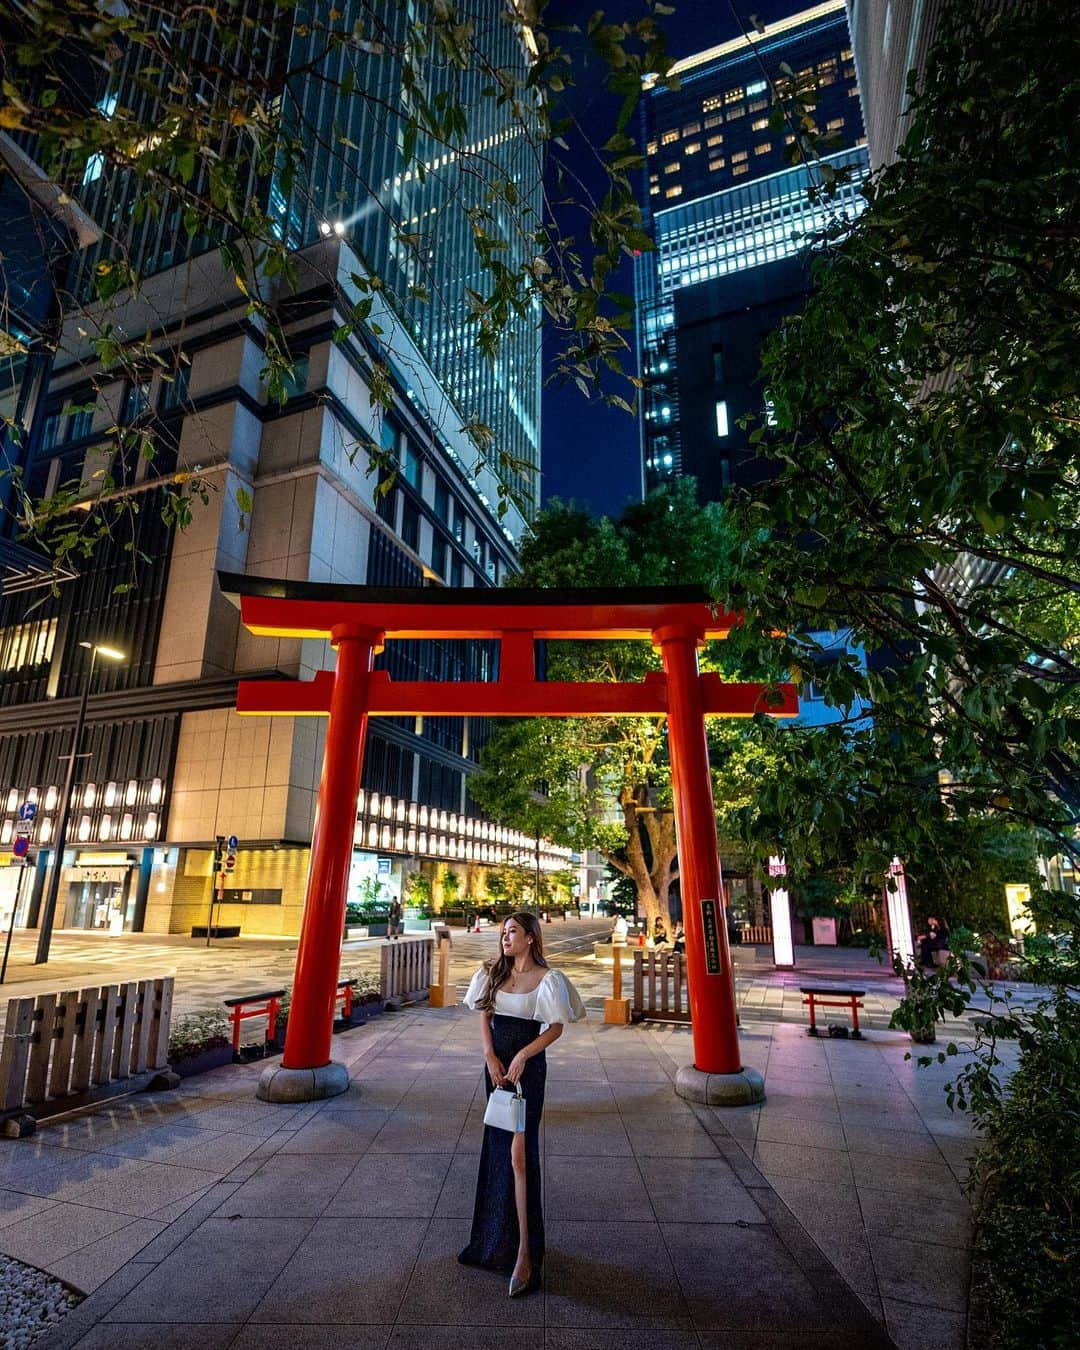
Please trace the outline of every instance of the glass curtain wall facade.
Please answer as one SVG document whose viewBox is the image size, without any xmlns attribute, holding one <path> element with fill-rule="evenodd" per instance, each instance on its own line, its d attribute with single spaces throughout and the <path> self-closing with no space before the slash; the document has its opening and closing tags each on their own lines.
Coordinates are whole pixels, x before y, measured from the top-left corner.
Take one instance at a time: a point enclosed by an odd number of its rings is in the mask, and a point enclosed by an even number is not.
<svg viewBox="0 0 1080 1350">
<path fill-rule="evenodd" d="M 266 208 L 277 220 L 280 236 L 299 249 L 332 231 L 347 239 L 371 273 L 381 278 L 431 370 L 456 408 L 451 414 L 491 426 L 500 455 L 497 472 L 529 515 L 539 506 L 539 427 L 540 417 L 539 308 L 512 320 L 491 363 L 477 350 L 468 320 L 467 287 L 484 294 L 490 286 L 475 254 L 470 211 L 482 205 L 489 181 L 512 181 L 519 197 L 518 217 L 486 226 L 507 244 L 500 256 L 512 270 L 533 254 L 521 223 L 540 219 L 540 153 L 526 126 L 507 107 L 481 91 L 492 80 L 483 71 L 453 69 L 433 50 L 421 72 L 430 98 L 446 97 L 461 105 L 468 118 L 469 144 L 454 149 L 419 135 L 415 151 L 424 164 L 423 178 L 401 169 L 409 106 L 397 59 L 326 44 L 325 30 L 348 31 L 358 21 L 370 29 L 372 5 L 353 0 L 326 0 L 293 9 L 258 0 L 245 0 L 242 16 L 254 24 L 246 59 L 253 75 L 285 84 L 277 108 L 285 133 L 302 141 L 304 168 L 287 194 L 277 176 L 263 185 L 250 181 L 247 189 L 265 192 Z M 159 218 L 132 219 L 139 188 L 130 176 L 103 173 L 91 160 L 82 190 L 87 207 L 106 229 L 106 239 L 82 258 L 74 288 L 88 291 L 96 263 L 122 243 L 137 274 L 148 277 L 216 244 L 209 234 L 189 236 L 177 211 Z M 528 56 L 505 0 L 467 0 L 462 6 L 488 67 L 525 70 Z M 142 49 L 130 49 L 98 106 L 107 116 L 120 103 L 144 117 L 153 107 L 142 72 L 152 59 Z M 390 47 L 406 40 L 411 26 L 426 16 L 412 0 L 387 0 L 377 15 Z"/>
<path fill-rule="evenodd" d="M 701 436 L 701 429 L 683 426 L 676 294 L 804 254 L 812 237 L 839 214 L 860 211 L 859 183 L 866 160 L 855 72 L 843 0 L 827 0 L 775 24 L 677 62 L 680 89 L 648 88 L 642 104 L 642 139 L 645 149 L 645 212 L 656 251 L 638 258 L 635 272 L 639 371 L 644 383 L 640 404 L 643 487 L 647 490 L 691 470 L 687 435 Z M 825 164 L 854 171 L 832 199 L 809 199 L 808 190 L 817 172 L 814 165 L 789 167 L 786 154 L 794 139 L 792 130 L 771 128 L 772 90 L 783 65 L 818 84 L 817 127 L 831 138 Z M 723 342 L 715 346 L 715 448 L 724 459 L 725 442 L 737 432 L 734 403 L 725 387 Z M 779 295 L 788 296 L 791 276 L 777 272 Z M 755 305 L 768 299 L 768 282 L 755 286 Z M 727 483 L 717 476 L 717 495 Z"/>
<path fill-rule="evenodd" d="M 335 70 L 294 82 L 295 125 L 315 127 L 305 181 L 286 202 L 268 179 L 267 202 L 279 208 L 283 237 L 302 251 L 299 290 L 281 299 L 296 371 L 283 406 L 265 397 L 260 339 L 209 235 L 189 237 L 178 218 L 139 216 L 134 180 L 91 159 L 78 195 L 103 234 L 70 262 L 69 290 L 85 299 L 98 260 L 123 253 L 143 280 L 139 297 L 117 296 L 112 318 L 135 343 L 152 313 L 155 360 L 140 370 L 104 370 L 72 316 L 39 405 L 27 474 L 31 495 L 95 496 L 102 472 L 113 476 L 117 496 L 139 503 L 75 578 L 36 605 L 14 592 L 0 597 L 0 841 L 13 838 L 21 802 L 40 802 L 32 848 L 38 860 L 17 921 L 34 926 L 51 856 L 59 799 L 58 767 L 86 670 L 83 641 L 111 640 L 127 654 L 124 663 L 96 665 L 76 785 L 58 924 L 181 933 L 206 920 L 215 834 L 235 832 L 243 842 L 227 915 L 247 932 L 292 934 L 299 925 L 321 743 L 315 722 L 237 718 L 235 679 L 262 672 L 307 679 L 334 659 L 314 643 L 278 649 L 242 634 L 215 577 L 225 558 L 236 571 L 384 585 L 497 586 L 512 569 L 525 518 L 513 506 L 500 517 L 495 463 L 480 465 L 463 426 L 467 411 L 492 424 L 499 447 L 524 462 L 514 486 L 529 505 L 537 491 L 539 423 L 538 327 L 522 319 L 492 366 L 482 361 L 462 320 L 466 286 L 483 287 L 474 263 L 461 165 L 448 159 L 417 184 L 400 174 L 401 125 L 392 105 L 380 124 L 364 121 L 364 108 L 385 96 L 400 101 L 400 78 L 373 59 L 371 97 L 338 109 L 327 95 Z M 356 832 L 357 867 L 389 863 L 396 888 L 415 867 L 479 866 L 541 861 L 545 871 L 564 866 L 569 854 L 485 821 L 467 789 L 489 729 L 481 718 L 380 718 L 369 732 Z M 498 665 L 490 643 L 390 643 L 378 662 L 396 679 L 496 679 Z M 481 153 L 533 203 L 540 193 L 540 167 L 525 135 L 515 139 L 484 100 L 475 123 Z M 245 0 L 243 14 L 266 23 L 266 41 L 249 56 L 270 79 L 307 60 L 302 10 Z M 167 522 L 154 478 L 198 464 L 215 486 L 187 532 Z M 528 59 L 502 0 L 469 0 L 490 62 L 525 66 Z M 382 329 L 333 341 L 356 294 L 349 277 L 365 269 L 383 280 L 373 315 Z M 92 92 L 104 115 L 143 98 L 138 52 L 128 51 L 108 88 Z M 373 359 L 389 365 L 393 407 L 384 414 L 367 397 Z M 390 486 L 356 448 L 378 438 L 398 469 Z M 155 460 L 116 453 L 122 434 L 135 429 L 154 441 Z M 10 911 L 16 870 L 0 868 L 0 919 Z M 354 142 L 345 159 L 318 158 L 330 133 Z M 420 236 L 431 269 L 422 277 L 424 253 L 398 254 L 401 231 Z M 254 501 L 246 528 L 238 531 L 233 509 L 242 486 Z M 429 307 L 408 292 L 413 283 L 444 294 Z M 385 0 L 386 23 L 401 23 L 410 6 Z"/>
</svg>

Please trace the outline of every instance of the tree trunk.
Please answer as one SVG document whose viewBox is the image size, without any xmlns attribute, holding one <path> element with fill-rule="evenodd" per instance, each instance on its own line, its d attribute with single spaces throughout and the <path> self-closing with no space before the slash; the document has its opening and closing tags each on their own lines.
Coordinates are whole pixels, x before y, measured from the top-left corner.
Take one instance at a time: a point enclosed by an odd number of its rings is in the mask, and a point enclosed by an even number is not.
<svg viewBox="0 0 1080 1350">
<path fill-rule="evenodd" d="M 670 885 L 673 879 L 672 864 L 677 856 L 673 812 L 669 809 L 651 807 L 648 802 L 649 790 L 646 785 L 624 787 L 619 797 L 627 836 L 624 858 L 604 853 L 611 865 L 633 881 L 636 888 L 638 905 L 643 914 L 647 932 L 652 935 L 657 917 L 661 917 L 669 936 L 674 932 L 669 906 Z M 643 827 L 649 839 L 652 866 L 648 865 L 641 836 Z"/>
</svg>

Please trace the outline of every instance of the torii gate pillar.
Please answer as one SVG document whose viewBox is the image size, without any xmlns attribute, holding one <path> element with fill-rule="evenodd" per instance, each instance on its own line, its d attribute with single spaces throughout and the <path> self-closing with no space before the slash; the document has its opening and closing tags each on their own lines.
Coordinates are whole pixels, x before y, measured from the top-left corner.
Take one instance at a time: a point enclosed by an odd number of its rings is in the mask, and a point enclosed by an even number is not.
<svg viewBox="0 0 1080 1350">
<path fill-rule="evenodd" d="M 714 1105 L 750 1104 L 764 1098 L 764 1083 L 759 1073 L 742 1065 L 737 1030 L 734 977 L 724 911 L 705 723 L 705 710 L 696 652 L 704 642 L 704 633 L 680 624 L 657 630 L 652 637 L 661 654 L 668 687 L 668 732 L 676 826 L 695 1064 L 678 1070 L 675 1089 L 682 1097 Z"/>
<path fill-rule="evenodd" d="M 346 895 L 354 843 L 357 798 L 360 785 L 369 708 L 369 688 L 374 656 L 383 644 L 383 633 L 344 625 L 333 630 L 331 641 L 337 652 L 322 773 L 319 786 L 309 872 L 282 1065 L 264 1074 L 256 1094 L 269 1102 L 307 1101 L 335 1096 L 347 1090 L 350 1079 L 345 1065 L 331 1060 L 330 1053 Z"/>
</svg>

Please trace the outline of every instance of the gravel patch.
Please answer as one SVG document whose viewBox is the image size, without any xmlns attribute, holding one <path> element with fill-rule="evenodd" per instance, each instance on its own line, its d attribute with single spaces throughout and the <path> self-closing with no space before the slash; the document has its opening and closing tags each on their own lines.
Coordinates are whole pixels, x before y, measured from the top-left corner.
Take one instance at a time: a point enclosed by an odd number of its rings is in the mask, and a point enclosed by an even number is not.
<svg viewBox="0 0 1080 1350">
<path fill-rule="evenodd" d="M 0 1254 L 0 1350 L 23 1350 L 31 1345 L 38 1336 L 56 1324 L 82 1300 L 59 1280 L 8 1256 Z"/>
</svg>

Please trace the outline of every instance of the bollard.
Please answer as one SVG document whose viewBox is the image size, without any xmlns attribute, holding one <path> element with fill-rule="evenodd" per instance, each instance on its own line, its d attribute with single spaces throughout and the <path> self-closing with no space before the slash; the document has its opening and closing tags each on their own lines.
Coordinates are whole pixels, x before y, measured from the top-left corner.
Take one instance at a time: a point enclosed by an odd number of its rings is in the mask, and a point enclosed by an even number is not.
<svg viewBox="0 0 1080 1350">
<path fill-rule="evenodd" d="M 630 1020 L 630 1000 L 622 997 L 621 950 L 620 946 L 613 946 L 613 984 L 612 997 L 604 1000 L 604 1015 L 603 1020 L 605 1024 L 627 1025 Z"/>
<path fill-rule="evenodd" d="M 456 1005 L 456 997 L 449 985 L 448 963 L 450 944 L 450 938 L 448 933 L 440 936 L 439 945 L 438 972 L 436 981 L 429 986 L 429 1007 L 447 1007 Z"/>
</svg>

